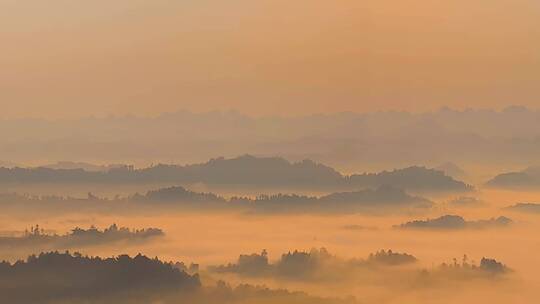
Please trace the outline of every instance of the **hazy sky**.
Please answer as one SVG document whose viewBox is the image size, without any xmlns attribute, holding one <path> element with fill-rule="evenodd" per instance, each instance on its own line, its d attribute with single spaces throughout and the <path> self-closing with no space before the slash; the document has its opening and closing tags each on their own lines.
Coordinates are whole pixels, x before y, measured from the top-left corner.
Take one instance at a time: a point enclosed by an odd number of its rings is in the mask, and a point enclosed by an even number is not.
<svg viewBox="0 0 540 304">
<path fill-rule="evenodd" d="M 293 0 L 234 0 L 220 1 L 198 0 L 0 0 L 0 117 L 40 116 L 57 117 L 132 113 L 142 115 L 185 109 L 196 111 L 235 109 L 251 114 L 292 114 L 345 111 L 365 111 L 385 109 L 427 110 L 446 105 L 454 107 L 503 107 L 512 103 L 536 107 L 540 104 L 540 1 L 536 0 Z"/>
</svg>

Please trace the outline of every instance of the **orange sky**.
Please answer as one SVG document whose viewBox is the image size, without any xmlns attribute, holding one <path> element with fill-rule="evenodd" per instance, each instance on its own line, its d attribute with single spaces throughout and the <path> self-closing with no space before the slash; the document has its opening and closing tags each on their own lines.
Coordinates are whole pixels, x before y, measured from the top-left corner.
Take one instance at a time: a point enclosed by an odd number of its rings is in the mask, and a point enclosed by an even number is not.
<svg viewBox="0 0 540 304">
<path fill-rule="evenodd" d="M 455 107 L 503 107 L 511 103 L 537 107 L 540 103 L 540 3 L 536 0 L 402 0 L 333 1 L 313 0 L 236 0 L 222 1 L 196 0 L 132 0 L 96 1 L 68 0 L 41 1 L 0 0 L 0 117 L 55 117 L 121 114 L 149 115 L 182 109 L 197 111 L 233 109 L 254 115 L 398 109 L 420 111 L 438 108 L 444 105 Z"/>
</svg>

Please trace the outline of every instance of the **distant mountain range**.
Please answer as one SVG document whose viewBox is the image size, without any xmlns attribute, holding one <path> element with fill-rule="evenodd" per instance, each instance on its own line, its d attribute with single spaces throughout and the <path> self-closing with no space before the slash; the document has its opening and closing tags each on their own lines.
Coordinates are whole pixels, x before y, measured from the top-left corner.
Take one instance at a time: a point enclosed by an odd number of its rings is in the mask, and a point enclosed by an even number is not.
<svg viewBox="0 0 540 304">
<path fill-rule="evenodd" d="M 3 158 L 20 164 L 71 159 L 107 163 L 126 162 L 140 164 L 151 162 L 169 162 L 176 159 L 182 159 L 188 162 L 200 162 L 215 156 L 217 151 L 222 155 L 230 157 L 244 153 L 256 155 L 279 155 L 296 160 L 307 158 L 345 168 L 361 168 L 366 164 L 375 169 L 421 163 L 433 166 L 449 161 L 461 164 L 504 165 L 517 163 L 524 165 L 540 161 L 540 111 L 514 106 L 503 110 L 479 109 L 454 110 L 448 108 L 422 113 L 390 111 L 386 112 L 358 113 L 351 112 L 289 117 L 252 117 L 234 112 L 218 112 L 196 113 L 184 112 L 168 113 L 155 117 L 116 117 L 49 120 L 37 119 L 0 119 L 0 152 Z"/>
<path fill-rule="evenodd" d="M 30 168 L 0 168 L 0 183 L 122 183 L 126 184 L 135 183 L 152 183 L 201 184 L 255 188 L 280 188 L 318 190 L 355 190 L 369 188 L 375 188 L 386 185 L 413 191 L 440 192 L 457 192 L 472 191 L 473 187 L 446 175 L 442 171 L 420 167 L 411 167 L 376 173 L 371 173 L 344 175 L 332 168 L 310 160 L 292 163 L 283 158 L 277 157 L 256 157 L 248 155 L 229 159 L 221 158 L 213 159 L 205 163 L 188 165 L 168 165 L 162 164 L 150 167 L 138 169 L 131 166 L 117 166 L 90 168 L 85 164 L 78 169 L 74 163 L 61 166 Z"/>
</svg>

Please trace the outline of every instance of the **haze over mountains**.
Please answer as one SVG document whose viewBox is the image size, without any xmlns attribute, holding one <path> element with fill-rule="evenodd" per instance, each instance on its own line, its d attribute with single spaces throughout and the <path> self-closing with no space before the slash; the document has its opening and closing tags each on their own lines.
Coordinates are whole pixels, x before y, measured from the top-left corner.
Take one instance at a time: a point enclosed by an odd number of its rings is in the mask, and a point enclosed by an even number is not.
<svg viewBox="0 0 540 304">
<path fill-rule="evenodd" d="M 294 251 L 282 254 L 280 258 L 272 264 L 269 260 L 268 253 L 264 250 L 259 254 L 240 255 L 237 261 L 226 265 L 210 266 L 209 271 L 216 273 L 234 273 L 242 276 L 253 277 L 265 276 L 291 280 L 326 281 L 329 280 L 346 280 L 356 273 L 361 272 L 373 272 L 382 271 L 381 268 L 414 264 L 418 260 L 413 256 L 406 253 L 399 253 L 390 251 L 382 250 L 370 255 L 367 259 L 343 259 L 332 254 L 325 248 L 318 249 L 314 248 L 309 251 Z"/>
<path fill-rule="evenodd" d="M 446 276 L 450 280 L 451 276 L 462 271 L 462 277 L 453 279 L 462 280 L 464 284 L 473 277 L 489 279 L 491 275 L 503 275 L 509 272 L 509 268 L 494 259 L 483 257 L 479 266 L 469 262 L 465 255 L 461 264 L 456 262 L 452 265 L 443 263 L 437 268 L 433 268 L 429 271 L 418 272 L 418 259 L 413 255 L 406 253 L 395 252 L 391 250 L 380 250 L 371 254 L 366 258 L 353 258 L 347 259 L 332 254 L 325 248 L 313 248 L 308 251 L 295 250 L 283 253 L 277 261 L 271 262 L 267 251 L 263 250 L 260 254 L 256 253 L 240 255 L 236 262 L 224 265 L 210 266 L 209 271 L 213 273 L 233 273 L 245 277 L 273 277 L 287 280 L 308 281 L 337 281 L 358 280 L 358 276 L 366 284 L 378 284 L 385 285 L 390 288 L 403 278 L 403 271 L 409 272 L 408 279 L 415 281 L 425 275 L 424 279 L 432 280 L 438 275 Z M 419 286 L 412 287 L 415 283 L 411 282 L 410 288 L 418 288 Z"/>
<path fill-rule="evenodd" d="M 125 184 L 158 183 L 199 184 L 255 188 L 277 188 L 319 190 L 357 190 L 367 188 L 375 188 L 387 185 L 408 190 L 431 192 L 459 192 L 472 191 L 473 187 L 447 176 L 443 172 L 423 167 L 411 167 L 376 173 L 371 173 L 344 175 L 332 168 L 309 160 L 292 163 L 282 158 L 276 157 L 260 158 L 248 155 L 230 159 L 221 158 L 213 159 L 205 163 L 184 166 L 176 165 L 158 165 L 146 168 L 136 169 L 131 166 L 114 166 L 107 170 L 96 170 L 88 171 L 83 168 L 58 169 L 41 167 L 37 168 L 0 168 L 0 183 L 9 184 L 58 183 L 70 184 L 77 183 L 108 183 Z"/>
<path fill-rule="evenodd" d="M 117 168 L 121 168 L 125 166 L 121 164 L 111 165 L 95 165 L 90 163 L 82 162 L 60 161 L 55 163 L 47 165 L 40 166 L 41 168 L 45 168 L 61 170 L 84 169 L 82 170 L 93 172 L 105 172 Z M 12 168 L 17 166 L 12 165 L 8 167 Z"/>
<path fill-rule="evenodd" d="M 509 107 L 501 111 L 485 109 L 457 111 L 446 108 L 437 111 L 418 114 L 403 112 L 344 113 L 291 117 L 251 117 L 233 112 L 216 112 L 200 113 L 178 112 L 150 118 L 136 117 L 119 117 L 54 120 L 25 119 L 17 120 L 0 120 L 0 150 L 3 159 L 25 164 L 46 164 L 51 159 L 85 161 L 104 163 L 135 163 L 140 165 L 181 160 L 188 162 L 200 162 L 216 156 L 214 150 L 227 157 L 248 153 L 256 155 L 279 155 L 292 159 L 303 159 L 308 158 L 341 167 L 358 168 L 370 164 L 371 169 L 377 169 L 415 164 L 437 165 L 448 162 L 488 164 L 493 163 L 527 166 L 539 162 L 540 111 L 520 107 Z"/>
<path fill-rule="evenodd" d="M 213 285 L 204 285 L 199 273 L 189 273 L 184 270 L 183 263 L 166 262 L 139 254 L 133 257 L 124 254 L 109 258 L 93 257 L 77 253 L 42 252 L 13 263 L 0 261 L 0 288 L 2 299 L 14 304 L 42 303 L 46 304 L 67 303 L 133 304 L 140 303 L 194 303 L 198 304 L 217 303 L 237 304 L 256 303 L 305 304 L 346 304 L 361 303 L 353 297 L 325 298 L 310 296 L 304 293 L 243 284 L 233 288 L 222 280 Z M 311 281 L 344 285 L 354 282 L 384 287 L 403 294 L 399 286 L 408 292 L 443 287 L 451 281 L 463 286 L 479 280 L 493 285 L 498 278 L 504 277 L 511 271 L 508 267 L 494 259 L 482 258 L 480 265 L 471 264 L 464 256 L 463 263 L 443 264 L 429 271 L 411 267 L 403 269 L 399 266 L 415 265 L 416 258 L 412 255 L 383 250 L 371 255 L 368 259 L 345 259 L 329 254 L 326 249 L 314 249 L 309 252 L 296 251 L 281 255 L 280 261 L 270 264 L 266 253 L 239 256 L 238 264 L 210 267 L 211 274 L 232 272 L 248 276 L 274 277 L 292 281 Z M 336 285 L 326 285 L 330 288 Z"/>
<path fill-rule="evenodd" d="M 539 303 L 540 157 L 540 0 L 348 0 L 340 1 L 318 0 L 130 0 L 90 1 L 0 0 L 0 175 L 0 304 L 535 304 Z"/>
</svg>

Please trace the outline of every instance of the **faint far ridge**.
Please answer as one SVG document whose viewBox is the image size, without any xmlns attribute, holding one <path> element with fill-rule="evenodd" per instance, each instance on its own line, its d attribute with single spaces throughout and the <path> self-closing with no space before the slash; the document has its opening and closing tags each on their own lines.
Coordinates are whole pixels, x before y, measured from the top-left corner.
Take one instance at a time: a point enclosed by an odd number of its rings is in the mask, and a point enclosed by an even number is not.
<svg viewBox="0 0 540 304">
<path fill-rule="evenodd" d="M 16 163 L 7 161 L 0 161 L 0 168 L 11 168 L 9 169 L 13 168 L 21 166 L 20 165 Z"/>
<path fill-rule="evenodd" d="M 58 170 L 70 170 L 81 169 L 85 171 L 92 172 L 106 172 L 112 169 L 116 169 L 121 168 L 127 166 L 123 164 L 97 165 L 91 163 L 81 162 L 64 161 L 60 161 L 55 163 L 47 165 L 40 166 L 40 167 Z"/>
<path fill-rule="evenodd" d="M 463 196 L 452 199 L 448 203 L 449 207 L 464 208 L 474 208 L 486 206 L 487 204 L 483 201 L 474 197 Z"/>
<path fill-rule="evenodd" d="M 383 111 L 356 113 L 310 114 L 288 117 L 273 116 L 257 117 L 225 111 L 194 113 L 184 111 L 168 113 L 153 117 L 138 116 L 49 120 L 35 119 L 0 119 L 3 159 L 24 163 L 38 159 L 73 160 L 95 159 L 101 162 L 123 159 L 139 163 L 149 160 L 170 159 L 172 154 L 190 162 L 204 160 L 216 156 L 214 151 L 223 151 L 228 157 L 248 152 L 255 155 L 277 154 L 297 158 L 313 157 L 317 161 L 338 164 L 343 167 L 357 166 L 367 162 L 388 166 L 395 163 L 417 163 L 425 161 L 434 162 L 434 156 L 452 155 L 452 160 L 459 164 L 484 162 L 501 164 L 516 163 L 522 166 L 540 161 L 538 151 L 539 145 L 540 113 L 537 109 L 514 106 L 501 110 L 493 108 L 459 110 L 447 108 L 419 113 L 403 111 Z"/>
<path fill-rule="evenodd" d="M 378 230 L 378 228 L 373 226 L 366 226 L 355 224 L 351 224 L 349 225 L 345 225 L 341 227 L 341 228 L 345 230 L 356 231 L 371 231 Z"/>
<path fill-rule="evenodd" d="M 452 162 L 446 162 L 434 168 L 435 169 L 443 172 L 447 175 L 455 179 L 464 180 L 468 178 L 469 177 L 467 173 L 460 167 L 454 163 Z"/>
</svg>

